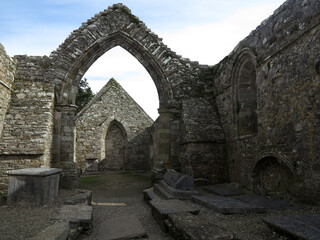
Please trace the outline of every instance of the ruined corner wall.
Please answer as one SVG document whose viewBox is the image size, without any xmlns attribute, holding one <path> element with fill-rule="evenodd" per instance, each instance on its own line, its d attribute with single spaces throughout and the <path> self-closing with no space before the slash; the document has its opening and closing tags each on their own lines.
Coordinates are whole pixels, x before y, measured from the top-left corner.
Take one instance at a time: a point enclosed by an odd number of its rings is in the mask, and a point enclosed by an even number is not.
<svg viewBox="0 0 320 240">
<path fill-rule="evenodd" d="M 7 111 L 8 105 L 10 101 L 11 95 L 11 91 L 14 80 L 14 76 L 16 71 L 16 62 L 7 55 L 3 46 L 0 43 L 0 138 L 2 133 L 5 115 Z"/>
<path fill-rule="evenodd" d="M 39 57 L 16 56 L 18 66 L 15 79 L 12 88 L 11 100 L 5 116 L 4 125 L 0 142 L 0 183 L 4 189 L 7 184 L 7 180 L 6 171 L 8 170 L 31 167 L 50 166 L 53 124 L 54 98 L 54 85 L 44 82 L 44 72 L 46 72 L 46 59 Z"/>
<path fill-rule="evenodd" d="M 124 167 L 128 170 L 146 170 L 150 168 L 149 157 L 149 133 L 148 129 L 154 122 L 143 110 L 125 91 L 115 80 L 110 80 L 100 91 L 84 108 L 76 117 L 76 162 L 84 171 L 86 158 L 97 158 L 100 163 L 105 157 L 105 142 L 107 133 L 110 126 L 115 121 L 122 125 L 127 139 L 127 143 L 126 158 Z"/>
<path fill-rule="evenodd" d="M 281 166 L 293 175 L 293 181 L 288 184 L 287 192 L 305 199 L 313 200 L 320 196 L 320 150 L 319 146 L 320 134 L 320 83 L 320 2 L 316 0 L 308 1 L 289 0 L 282 5 L 270 18 L 265 21 L 245 39 L 239 43 L 232 53 L 217 65 L 218 72 L 215 76 L 216 96 L 222 124 L 226 134 L 229 172 L 231 181 L 241 182 L 245 186 L 253 186 L 257 172 L 263 173 L 271 162 L 259 165 L 260 160 L 267 157 L 275 157 Z M 236 66 L 243 60 L 242 53 L 246 51 L 252 53 L 253 64 L 256 72 L 256 96 L 257 132 L 244 136 L 239 136 L 237 121 L 239 109 L 236 93 L 239 86 L 237 79 L 241 73 L 237 72 Z M 281 184 L 284 180 L 284 172 L 278 167 L 274 172 L 264 173 L 269 175 L 260 176 L 259 181 L 270 180 L 266 184 L 272 188 L 272 184 Z M 256 170 L 257 166 L 266 168 Z"/>
</svg>

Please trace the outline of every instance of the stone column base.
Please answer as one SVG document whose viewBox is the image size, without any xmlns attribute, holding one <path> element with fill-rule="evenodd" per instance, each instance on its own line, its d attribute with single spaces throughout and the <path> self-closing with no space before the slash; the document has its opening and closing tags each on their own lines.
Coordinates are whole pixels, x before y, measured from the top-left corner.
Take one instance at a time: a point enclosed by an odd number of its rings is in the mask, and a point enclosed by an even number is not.
<svg viewBox="0 0 320 240">
<path fill-rule="evenodd" d="M 64 170 L 60 173 L 60 177 L 59 188 L 62 189 L 67 189 L 78 188 L 80 184 L 80 176 L 81 172 L 80 170 L 74 162 L 59 162 L 53 164 L 54 167 L 63 169 Z"/>
</svg>

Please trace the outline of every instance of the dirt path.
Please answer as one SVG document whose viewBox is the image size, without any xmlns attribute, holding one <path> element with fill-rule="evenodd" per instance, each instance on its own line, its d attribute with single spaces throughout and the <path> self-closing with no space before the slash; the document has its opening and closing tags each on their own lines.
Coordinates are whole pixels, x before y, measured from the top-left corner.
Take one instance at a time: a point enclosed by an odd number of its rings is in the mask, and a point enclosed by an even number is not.
<svg viewBox="0 0 320 240">
<path fill-rule="evenodd" d="M 145 229 L 149 239 L 156 240 L 169 240 L 173 239 L 162 232 L 152 216 L 150 208 L 144 201 L 143 198 L 142 190 L 150 187 L 150 177 L 146 174 L 139 174 L 124 172 L 107 172 L 97 176 L 83 176 L 81 179 L 81 187 L 83 188 L 92 190 L 93 194 L 94 207 L 93 216 L 93 230 L 91 236 L 83 236 L 82 239 L 89 240 L 97 239 L 103 240 L 103 236 L 99 236 L 99 227 L 101 223 L 107 219 L 129 215 L 135 215 L 142 224 Z"/>
</svg>

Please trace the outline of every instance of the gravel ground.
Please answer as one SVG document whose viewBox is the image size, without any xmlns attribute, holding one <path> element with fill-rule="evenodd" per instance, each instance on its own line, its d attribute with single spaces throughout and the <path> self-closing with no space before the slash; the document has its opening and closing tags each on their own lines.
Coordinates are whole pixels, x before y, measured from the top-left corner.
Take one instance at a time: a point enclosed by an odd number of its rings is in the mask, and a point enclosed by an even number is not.
<svg viewBox="0 0 320 240">
<path fill-rule="evenodd" d="M 161 230 L 152 216 L 150 207 L 144 202 L 143 197 L 142 190 L 150 187 L 150 177 L 146 174 L 133 174 L 125 172 L 109 172 L 99 176 L 82 176 L 82 188 L 89 189 L 93 191 L 94 210 L 93 215 L 93 230 L 90 236 L 83 236 L 82 239 L 89 240 L 99 239 L 99 235 L 98 235 L 100 223 L 109 218 L 119 217 L 127 215 L 135 215 L 139 220 L 143 226 L 150 240 L 171 240 L 171 236 L 166 236 Z"/>
</svg>

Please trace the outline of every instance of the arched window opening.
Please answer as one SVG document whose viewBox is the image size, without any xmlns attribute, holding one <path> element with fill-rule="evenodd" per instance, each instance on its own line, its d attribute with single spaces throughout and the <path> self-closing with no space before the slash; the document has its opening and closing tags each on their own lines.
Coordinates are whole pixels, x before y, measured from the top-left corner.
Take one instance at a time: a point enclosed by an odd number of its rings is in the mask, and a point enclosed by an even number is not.
<svg viewBox="0 0 320 240">
<path fill-rule="evenodd" d="M 244 56 L 239 59 L 240 63 L 236 72 L 236 104 L 235 108 L 237 131 L 237 136 L 244 136 L 253 134 L 257 132 L 257 100 L 256 77 L 256 68 L 255 63 L 249 54 L 248 56 Z"/>
</svg>

